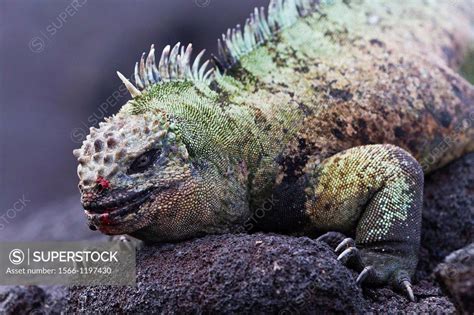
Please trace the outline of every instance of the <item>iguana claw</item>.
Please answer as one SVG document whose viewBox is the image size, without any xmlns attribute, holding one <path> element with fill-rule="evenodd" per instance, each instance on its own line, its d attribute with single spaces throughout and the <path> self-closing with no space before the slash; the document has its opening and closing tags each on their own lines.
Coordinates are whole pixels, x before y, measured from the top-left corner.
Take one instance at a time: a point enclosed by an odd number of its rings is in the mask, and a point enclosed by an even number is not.
<svg viewBox="0 0 474 315">
<path fill-rule="evenodd" d="M 403 287 L 407 294 L 411 302 L 415 302 L 414 292 L 413 294 L 413 292 L 411 283 L 407 280 L 406 280 L 402 282 Z"/>
<path fill-rule="evenodd" d="M 341 233 L 332 231 L 330 231 L 320 236 L 315 240 L 322 242 L 323 242 L 327 244 L 333 248 L 337 247 L 341 242 L 343 242 L 346 237 Z"/>
<path fill-rule="evenodd" d="M 356 284 L 361 285 L 368 276 L 374 273 L 374 268 L 371 266 L 366 266 L 358 276 L 356 279 Z"/>
<path fill-rule="evenodd" d="M 343 264 L 350 265 L 357 270 L 362 270 L 363 266 L 359 250 L 356 246 L 355 241 L 351 238 L 345 238 L 336 246 L 335 251 L 338 255 L 337 260 L 341 261 Z"/>
<path fill-rule="evenodd" d="M 336 247 L 335 252 L 338 253 L 344 248 L 347 247 L 355 247 L 355 241 L 351 238 L 346 238 Z"/>
<path fill-rule="evenodd" d="M 346 249 L 337 257 L 338 258 L 336 259 L 342 262 L 344 262 L 350 258 L 359 254 L 358 249 L 355 247 L 350 247 Z"/>
</svg>

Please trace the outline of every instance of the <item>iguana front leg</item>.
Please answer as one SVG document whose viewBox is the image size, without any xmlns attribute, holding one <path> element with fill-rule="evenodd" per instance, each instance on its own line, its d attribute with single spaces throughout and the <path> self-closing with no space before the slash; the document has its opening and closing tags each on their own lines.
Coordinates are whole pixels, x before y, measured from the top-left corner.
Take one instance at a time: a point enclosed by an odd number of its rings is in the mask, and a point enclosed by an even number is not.
<svg viewBox="0 0 474 315">
<path fill-rule="evenodd" d="M 340 261 L 353 263 L 354 267 L 362 271 L 357 280 L 358 283 L 388 284 L 406 291 L 411 299 L 413 299 L 410 280 L 416 267 L 420 238 L 423 185 L 424 177 L 420 165 L 410 154 L 398 147 L 391 145 L 369 145 L 349 149 L 331 157 L 315 168 L 312 180 L 314 189 L 307 207 L 313 224 L 319 229 L 334 230 L 355 236 L 355 243 L 350 239 L 343 240 L 337 248 Z M 334 239 L 334 233 L 321 236 L 321 239 Z"/>
</svg>

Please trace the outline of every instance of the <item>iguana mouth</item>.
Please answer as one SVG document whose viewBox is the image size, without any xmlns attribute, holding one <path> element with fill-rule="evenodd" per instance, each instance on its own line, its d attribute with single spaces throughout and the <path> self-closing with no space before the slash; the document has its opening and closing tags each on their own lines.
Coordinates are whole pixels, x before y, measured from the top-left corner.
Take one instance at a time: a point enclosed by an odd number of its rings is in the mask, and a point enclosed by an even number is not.
<svg viewBox="0 0 474 315">
<path fill-rule="evenodd" d="M 135 214 L 140 216 L 139 212 L 142 205 L 149 201 L 153 201 L 158 194 L 162 192 L 170 189 L 176 186 L 176 184 L 169 184 L 158 187 L 151 188 L 124 198 L 114 200 L 101 203 L 94 202 L 84 209 L 89 221 L 89 227 L 94 230 L 98 229 L 107 234 L 118 234 L 112 232 L 124 225 L 127 220 L 126 218 L 131 214 Z"/>
<path fill-rule="evenodd" d="M 152 193 L 154 193 L 166 188 L 167 187 L 162 188 L 148 189 L 138 193 L 132 195 L 125 198 L 117 199 L 108 202 L 100 203 L 91 203 L 88 207 L 83 209 L 90 214 L 96 214 L 113 213 L 118 215 L 122 215 L 131 212 L 130 210 L 136 209 L 148 199 Z"/>
</svg>

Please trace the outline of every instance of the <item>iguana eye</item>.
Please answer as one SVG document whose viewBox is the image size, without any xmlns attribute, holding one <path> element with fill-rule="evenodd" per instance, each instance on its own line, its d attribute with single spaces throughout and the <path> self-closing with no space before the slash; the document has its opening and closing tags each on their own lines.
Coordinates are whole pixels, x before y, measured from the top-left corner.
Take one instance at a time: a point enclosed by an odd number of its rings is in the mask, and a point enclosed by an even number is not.
<svg viewBox="0 0 474 315">
<path fill-rule="evenodd" d="M 151 150 L 144 153 L 135 159 L 134 161 L 129 168 L 127 172 L 127 174 L 131 174 L 144 172 L 144 171 L 154 163 L 160 152 L 159 151 L 159 150 L 154 149 L 156 150 Z"/>
</svg>

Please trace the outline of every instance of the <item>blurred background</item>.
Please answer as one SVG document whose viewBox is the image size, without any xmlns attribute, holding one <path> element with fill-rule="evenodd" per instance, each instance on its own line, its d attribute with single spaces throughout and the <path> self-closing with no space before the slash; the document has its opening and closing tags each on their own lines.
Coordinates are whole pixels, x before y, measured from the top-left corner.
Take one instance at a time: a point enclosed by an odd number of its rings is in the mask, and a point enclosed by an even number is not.
<svg viewBox="0 0 474 315">
<path fill-rule="evenodd" d="M 153 42 L 158 51 L 168 44 L 172 45 L 179 41 L 184 44 L 193 43 L 194 55 L 202 49 L 207 49 L 206 56 L 216 51 L 216 39 L 228 28 L 244 22 L 255 6 L 267 5 L 267 0 L 163 0 L 157 1 L 133 0 L 86 0 L 56 1 L 0 0 L 0 240 L 72 240 L 101 237 L 100 233 L 88 231 L 77 188 L 76 161 L 71 151 L 80 146 L 90 127 L 116 112 L 129 99 L 129 95 L 122 93 L 116 69 L 129 76 L 132 72 L 134 64 Z"/>
</svg>

